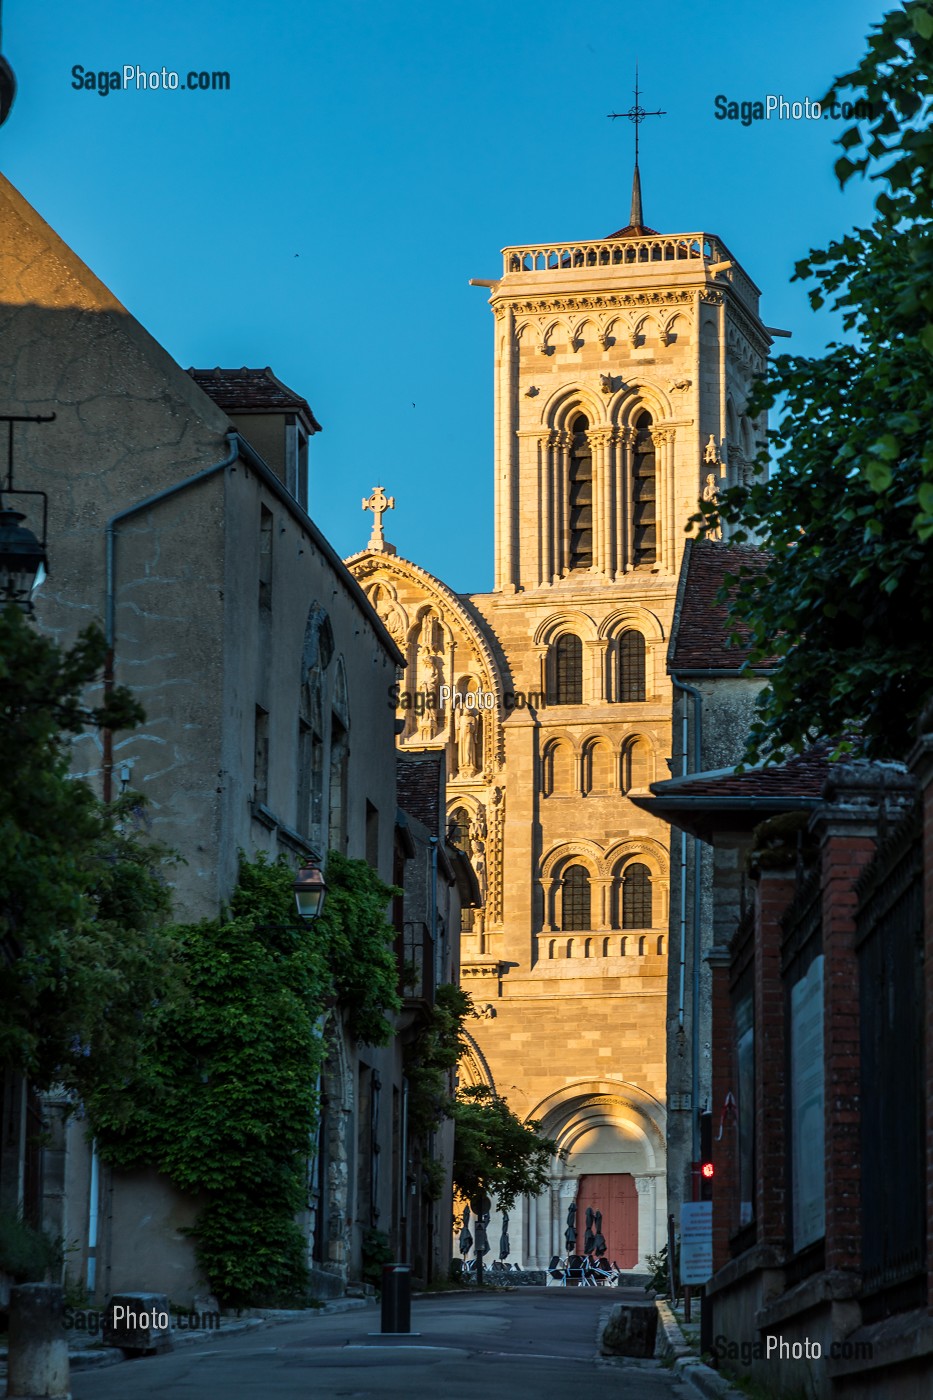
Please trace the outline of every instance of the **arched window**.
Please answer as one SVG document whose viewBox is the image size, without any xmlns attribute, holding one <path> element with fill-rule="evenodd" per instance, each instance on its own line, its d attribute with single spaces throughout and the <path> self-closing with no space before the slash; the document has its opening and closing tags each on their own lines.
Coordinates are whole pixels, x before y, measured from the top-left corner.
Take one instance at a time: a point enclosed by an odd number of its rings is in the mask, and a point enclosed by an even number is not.
<svg viewBox="0 0 933 1400">
<path fill-rule="evenodd" d="M 652 893 L 649 869 L 642 863 L 635 862 L 627 865 L 622 873 L 622 929 L 643 929 L 652 927 Z"/>
<path fill-rule="evenodd" d="M 654 443 L 651 436 L 652 420 L 648 412 L 642 412 L 634 422 L 636 437 L 633 452 L 632 483 L 633 493 L 633 563 L 635 567 L 656 563 L 656 480 Z"/>
<path fill-rule="evenodd" d="M 613 751 L 606 739 L 594 739 L 587 743 L 584 751 L 583 772 L 583 789 L 585 794 L 607 792 L 612 788 L 613 768 Z"/>
<path fill-rule="evenodd" d="M 574 421 L 571 428 L 572 436 L 569 467 L 569 568 L 580 569 L 592 567 L 592 517 L 593 485 L 592 454 L 587 435 L 589 420 L 580 414 Z"/>
<path fill-rule="evenodd" d="M 620 702 L 643 702 L 646 698 L 646 653 L 644 636 L 638 630 L 628 629 L 621 634 L 618 641 L 618 676 L 617 697 Z"/>
<path fill-rule="evenodd" d="M 451 811 L 448 820 L 448 838 L 449 843 L 467 855 L 470 855 L 470 821 L 468 812 L 464 807 L 460 806 Z"/>
<path fill-rule="evenodd" d="M 548 797 L 555 793 L 563 795 L 570 794 L 574 789 L 574 753 L 571 745 L 568 741 L 558 739 L 550 744 L 545 752 L 543 760 L 543 796 Z"/>
<path fill-rule="evenodd" d="M 645 738 L 636 736 L 625 745 L 622 758 L 622 783 L 623 791 L 628 792 L 632 790 L 641 791 L 647 789 L 651 780 L 651 750 Z"/>
<path fill-rule="evenodd" d="M 562 883 L 562 931 L 588 931 L 591 925 L 590 906 L 590 889 L 588 872 L 582 865 L 572 865 L 565 871 Z"/>
<path fill-rule="evenodd" d="M 582 704 L 582 643 L 580 638 L 571 633 L 566 633 L 559 637 L 551 649 L 548 704 Z"/>
<path fill-rule="evenodd" d="M 471 854 L 470 823 L 469 813 L 465 807 L 460 806 L 453 809 L 448 816 L 448 842 L 459 850 L 469 858 Z M 474 927 L 474 909 L 465 907 L 461 911 L 461 933 L 473 932 Z"/>
</svg>

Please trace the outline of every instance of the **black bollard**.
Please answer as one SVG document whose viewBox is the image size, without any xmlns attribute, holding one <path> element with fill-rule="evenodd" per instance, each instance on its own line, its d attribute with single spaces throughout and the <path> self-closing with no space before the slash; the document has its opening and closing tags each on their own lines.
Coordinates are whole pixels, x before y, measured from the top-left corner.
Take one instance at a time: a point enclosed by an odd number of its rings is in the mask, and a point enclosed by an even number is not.
<svg viewBox="0 0 933 1400">
<path fill-rule="evenodd" d="M 383 1266 L 382 1275 L 381 1316 L 381 1334 L 411 1334 L 411 1268 L 408 1264 L 392 1263 Z"/>
</svg>

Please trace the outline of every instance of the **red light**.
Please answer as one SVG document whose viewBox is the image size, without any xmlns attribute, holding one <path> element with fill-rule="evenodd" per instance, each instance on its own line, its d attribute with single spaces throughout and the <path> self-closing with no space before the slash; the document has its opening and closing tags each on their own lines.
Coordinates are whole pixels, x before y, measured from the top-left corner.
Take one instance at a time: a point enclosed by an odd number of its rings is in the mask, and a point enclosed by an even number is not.
<svg viewBox="0 0 933 1400">
<path fill-rule="evenodd" d="M 701 1165 L 701 1175 L 706 1179 L 713 1179 L 715 1169 L 713 1162 L 703 1162 Z"/>
</svg>

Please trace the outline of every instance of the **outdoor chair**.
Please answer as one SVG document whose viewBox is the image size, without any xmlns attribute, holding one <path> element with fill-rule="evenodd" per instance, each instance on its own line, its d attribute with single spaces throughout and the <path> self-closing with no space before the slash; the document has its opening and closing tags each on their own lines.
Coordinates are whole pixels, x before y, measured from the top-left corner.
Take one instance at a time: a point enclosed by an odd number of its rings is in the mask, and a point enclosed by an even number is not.
<svg viewBox="0 0 933 1400">
<path fill-rule="evenodd" d="M 564 1272 L 563 1286 L 592 1286 L 592 1282 L 588 1275 L 585 1257 L 578 1255 L 570 1255 L 567 1260 Z"/>
</svg>

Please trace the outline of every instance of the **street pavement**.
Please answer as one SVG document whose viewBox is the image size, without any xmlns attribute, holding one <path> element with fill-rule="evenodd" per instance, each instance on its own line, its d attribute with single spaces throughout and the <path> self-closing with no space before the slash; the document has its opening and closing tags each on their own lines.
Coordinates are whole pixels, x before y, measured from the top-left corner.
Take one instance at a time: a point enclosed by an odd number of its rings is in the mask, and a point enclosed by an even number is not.
<svg viewBox="0 0 933 1400">
<path fill-rule="evenodd" d="M 103 1369 L 79 1371 L 72 1375 L 73 1400 L 275 1400 L 399 1398 L 418 1400 L 528 1400 L 532 1397 L 564 1397 L 575 1400 L 596 1388 L 603 1400 L 617 1395 L 627 1400 L 689 1400 L 695 1394 L 658 1363 L 599 1359 L 597 1338 L 609 1309 L 627 1295 L 618 1290 L 550 1288 L 430 1295 L 412 1301 L 412 1337 L 379 1337 L 379 1308 L 302 1318 L 223 1340 L 214 1335 L 165 1355 L 140 1358 Z"/>
</svg>

